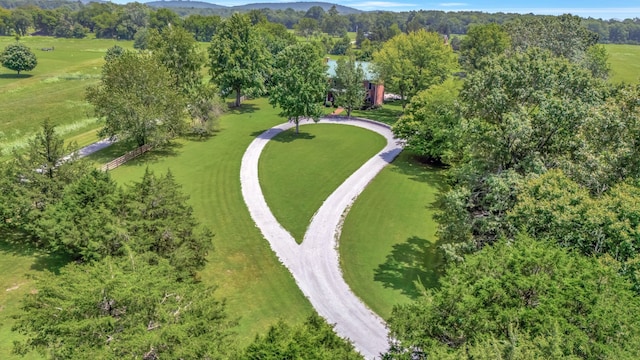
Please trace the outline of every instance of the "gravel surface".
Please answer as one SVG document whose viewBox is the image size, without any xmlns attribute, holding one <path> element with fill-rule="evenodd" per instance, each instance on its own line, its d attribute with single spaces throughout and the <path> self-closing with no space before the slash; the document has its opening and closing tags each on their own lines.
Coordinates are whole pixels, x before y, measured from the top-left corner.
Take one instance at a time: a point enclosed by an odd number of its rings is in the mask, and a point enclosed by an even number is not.
<svg viewBox="0 0 640 360">
<path fill-rule="evenodd" d="M 341 220 L 355 199 L 381 170 L 399 154 L 402 149 L 402 142 L 394 138 L 390 129 L 387 125 L 364 119 L 324 118 L 319 122 L 357 126 L 379 133 L 387 139 L 387 145 L 357 170 L 328 197 L 314 216 L 300 245 L 292 237 L 278 222 L 269 209 L 261 190 L 258 177 L 258 165 L 260 154 L 269 140 L 279 133 L 295 125 L 291 123 L 285 123 L 272 128 L 259 135 L 248 147 L 242 159 L 240 178 L 244 200 L 254 221 L 282 263 L 289 269 L 300 288 L 320 315 L 333 325 L 339 335 L 352 341 L 357 350 L 368 359 L 375 359 L 388 348 L 387 330 L 383 320 L 366 307 L 352 292 L 344 280 L 340 269 L 337 242 L 341 228 Z M 314 123 L 304 121 L 301 125 Z"/>
</svg>

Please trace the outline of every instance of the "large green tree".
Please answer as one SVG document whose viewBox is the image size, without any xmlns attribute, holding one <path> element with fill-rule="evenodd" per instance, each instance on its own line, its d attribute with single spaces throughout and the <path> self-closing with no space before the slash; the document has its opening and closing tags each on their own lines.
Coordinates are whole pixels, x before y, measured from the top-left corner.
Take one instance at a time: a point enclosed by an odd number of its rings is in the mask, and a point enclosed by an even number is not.
<svg viewBox="0 0 640 360">
<path fill-rule="evenodd" d="M 101 135 L 116 136 L 124 140 L 133 140 L 140 146 L 147 144 L 162 144 L 181 133 L 185 126 L 185 118 L 186 102 L 181 93 L 175 91 L 174 82 L 170 72 L 150 54 L 127 52 L 104 65 L 100 84 L 87 88 L 86 98 L 94 107 L 96 114 L 105 121 L 105 126 L 101 131 Z"/>
<path fill-rule="evenodd" d="M 390 359 L 477 359 L 501 358 L 528 359 L 571 358 L 576 359 L 638 358 L 640 350 L 635 344 L 640 340 L 640 320 L 635 315 L 640 306 L 627 281 L 620 277 L 614 269 L 592 259 L 569 253 L 552 244 L 521 237 L 514 242 L 503 241 L 480 252 L 466 257 L 464 262 L 449 268 L 441 279 L 439 288 L 425 291 L 424 297 L 411 304 L 396 307 L 388 323 L 391 331 L 392 350 L 386 357 Z"/>
<path fill-rule="evenodd" d="M 462 130 L 462 121 L 458 103 L 458 95 L 462 84 L 458 81 L 449 79 L 443 83 L 420 92 L 413 97 L 405 112 L 393 126 L 393 132 L 397 137 L 407 140 L 406 149 L 434 160 L 452 164 L 460 158 L 460 137 Z"/>
<path fill-rule="evenodd" d="M 160 31 L 151 30 L 149 36 L 148 47 L 162 64 L 167 68 L 173 80 L 174 89 L 182 94 L 186 102 L 186 109 L 192 119 L 192 129 L 199 133 L 206 133 L 215 128 L 218 116 L 222 113 L 223 103 L 217 94 L 217 90 L 213 85 L 203 82 L 202 69 L 205 63 L 205 57 L 201 52 L 192 34 L 180 27 L 170 26 Z"/>
<path fill-rule="evenodd" d="M 32 292 L 25 297 L 20 315 L 14 329 L 26 336 L 15 344 L 14 352 L 25 353 L 33 350 L 50 359 L 116 359 L 129 358 L 152 359 L 166 358 L 185 359 L 215 359 L 226 358 L 234 347 L 230 330 L 235 325 L 226 314 L 224 304 L 213 297 L 213 290 L 200 284 L 175 281 L 174 268 L 164 260 L 156 261 L 152 264 L 144 257 L 131 255 L 123 258 L 112 258 L 86 265 L 72 263 L 61 269 L 60 274 L 46 273 L 40 275 Z"/>
<path fill-rule="evenodd" d="M 0 63 L 4 67 L 17 72 L 19 75 L 21 71 L 32 71 L 37 65 L 37 58 L 30 48 L 21 43 L 15 43 L 7 46 L 0 55 Z"/>
<path fill-rule="evenodd" d="M 455 65 L 455 58 L 451 49 L 438 33 L 421 30 L 408 34 L 401 34 L 394 37 L 385 43 L 380 50 L 374 53 L 373 62 L 382 81 L 387 91 L 396 93 L 402 97 L 403 110 L 410 99 L 420 91 L 429 89 L 430 87 L 441 83 L 449 76 Z"/>
<path fill-rule="evenodd" d="M 335 87 L 334 95 L 338 106 L 341 106 L 347 110 L 347 116 L 350 117 L 353 110 L 361 107 L 364 102 L 366 91 L 364 87 L 365 74 L 361 64 L 355 61 L 355 56 L 351 55 L 346 59 L 338 59 L 336 66 L 336 75 L 334 79 Z"/>
<path fill-rule="evenodd" d="M 322 101 L 328 88 L 328 82 L 325 63 L 317 55 L 316 51 L 311 43 L 302 43 L 287 47 L 277 56 L 274 67 L 269 92 L 269 101 L 271 105 L 280 107 L 280 115 L 294 122 L 296 126 L 296 133 L 299 133 L 299 121 L 305 118 L 317 121 L 322 114 Z"/>
<path fill-rule="evenodd" d="M 247 16 L 239 14 L 234 14 L 222 23 L 213 37 L 209 48 L 210 72 L 213 81 L 224 94 L 234 91 L 236 95 L 235 106 L 240 106 L 243 91 L 259 94 L 264 90 L 265 75 L 269 64 L 268 52 L 265 45 L 260 39 L 259 35 Z"/>
<path fill-rule="evenodd" d="M 36 237 L 37 228 L 36 224 L 48 206 L 54 204 L 60 200 L 66 186 L 85 175 L 88 171 L 88 164 L 81 160 L 76 160 L 73 154 L 76 148 L 74 143 L 64 147 L 64 141 L 55 130 L 55 126 L 46 119 L 42 126 L 42 131 L 29 141 L 28 146 L 25 152 L 14 152 L 14 158 L 3 165 L 0 180 L 0 211 L 1 215 L 0 228 L 16 230 L 28 235 L 35 242 L 46 246 L 45 239 L 40 239 Z"/>
<path fill-rule="evenodd" d="M 511 41 L 509 36 L 502 26 L 494 23 L 471 26 L 461 43 L 460 56 L 459 61 L 468 71 L 472 71 L 482 68 L 486 63 L 486 58 L 503 54 L 511 45 Z"/>
</svg>

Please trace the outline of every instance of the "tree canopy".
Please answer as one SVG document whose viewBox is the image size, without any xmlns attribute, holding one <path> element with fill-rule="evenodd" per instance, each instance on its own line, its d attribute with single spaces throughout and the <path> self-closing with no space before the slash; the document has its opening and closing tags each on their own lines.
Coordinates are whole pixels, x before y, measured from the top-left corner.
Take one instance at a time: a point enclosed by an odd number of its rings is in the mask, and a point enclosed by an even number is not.
<svg viewBox="0 0 640 360">
<path fill-rule="evenodd" d="M 234 350 L 230 329 L 234 324 L 226 314 L 224 304 L 212 295 L 213 290 L 200 284 L 175 281 L 174 268 L 163 259 L 151 264 L 143 257 L 133 255 L 116 259 L 110 258 L 89 265 L 70 264 L 61 269 L 60 274 L 45 273 L 37 280 L 35 290 L 26 296 L 23 305 L 24 312 L 20 315 L 14 329 L 25 335 L 25 340 L 16 342 L 14 351 L 23 354 L 33 349 L 50 358 L 84 359 L 88 357 L 108 359 L 134 358 L 155 359 L 166 357 L 171 358 L 224 358 Z"/>
<path fill-rule="evenodd" d="M 309 43 L 302 43 L 286 47 L 276 58 L 269 91 L 269 101 L 272 106 L 277 106 L 281 109 L 280 114 L 296 124 L 296 132 L 299 133 L 299 121 L 303 118 L 318 120 L 322 113 L 321 103 L 328 88 L 328 81 L 326 71 L 326 66 L 318 56 L 313 46 Z"/>
<path fill-rule="evenodd" d="M 223 22 L 213 37 L 209 48 L 210 72 L 213 81 L 225 95 L 234 90 L 236 94 L 235 106 L 240 106 L 242 91 L 260 94 L 264 89 L 264 82 L 269 63 L 265 44 L 261 40 L 247 15 L 235 14 Z"/>
<path fill-rule="evenodd" d="M 0 55 L 0 63 L 4 67 L 17 72 L 19 75 L 21 71 L 32 71 L 37 65 L 37 58 L 30 48 L 21 43 L 7 45 Z"/>
<path fill-rule="evenodd" d="M 122 140 L 132 140 L 140 146 L 147 144 L 160 144 L 165 143 L 183 131 L 185 126 L 185 117 L 186 103 L 182 94 L 176 93 L 174 85 L 175 81 L 167 68 L 160 63 L 151 54 L 126 52 L 120 56 L 106 63 L 102 70 L 102 75 L 100 83 L 87 89 L 87 99 L 94 107 L 96 114 L 105 121 L 105 125 L 101 132 L 102 136 L 117 136 Z"/>
<path fill-rule="evenodd" d="M 387 91 L 396 93 L 403 98 L 403 109 L 412 97 L 420 91 L 429 89 L 430 87 L 441 83 L 449 76 L 455 65 L 455 60 L 452 50 L 444 41 L 441 35 L 434 32 L 428 32 L 423 30 L 407 34 L 399 34 L 383 44 L 382 48 L 373 55 L 373 62 L 382 81 Z"/>
<path fill-rule="evenodd" d="M 386 358 L 395 359 L 437 358 L 442 359 L 484 359 L 497 358 L 530 359 L 569 358 L 577 359 L 612 358 L 635 358 L 640 356 L 640 351 L 635 345 L 640 339 L 640 322 L 634 314 L 640 309 L 628 282 L 618 275 L 614 269 L 593 259 L 571 254 L 549 243 L 528 238 L 519 238 L 514 242 L 503 241 L 465 258 L 464 262 L 451 266 L 440 280 L 439 288 L 425 291 L 424 297 L 411 304 L 395 307 L 389 323 L 393 348 Z"/>
<path fill-rule="evenodd" d="M 334 95 L 338 106 L 341 106 L 346 109 L 348 118 L 353 110 L 357 109 L 363 105 L 365 98 L 366 91 L 364 87 L 364 71 L 361 65 L 355 61 L 355 56 L 351 55 L 346 59 L 338 59 L 336 66 L 336 75 L 334 79 L 335 87 Z"/>
</svg>

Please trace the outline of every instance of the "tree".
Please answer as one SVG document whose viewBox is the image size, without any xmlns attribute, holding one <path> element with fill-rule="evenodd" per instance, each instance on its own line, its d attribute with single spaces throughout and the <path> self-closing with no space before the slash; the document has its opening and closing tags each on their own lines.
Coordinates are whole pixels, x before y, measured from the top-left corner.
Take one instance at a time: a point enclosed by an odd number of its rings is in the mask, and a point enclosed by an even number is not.
<svg viewBox="0 0 640 360">
<path fill-rule="evenodd" d="M 339 14 L 335 5 L 333 5 L 327 13 L 322 20 L 322 28 L 324 32 L 330 35 L 337 36 L 346 36 L 348 24 L 349 22 L 347 18 L 340 15 Z"/>
<path fill-rule="evenodd" d="M 296 124 L 296 133 L 299 133 L 299 122 L 301 118 L 309 118 L 317 121 L 322 114 L 322 107 L 321 103 L 327 89 L 327 80 L 326 67 L 317 55 L 312 44 L 306 43 L 289 46 L 276 57 L 275 65 L 272 76 L 272 85 L 269 92 L 269 101 L 272 106 L 281 108 L 280 114 Z"/>
<path fill-rule="evenodd" d="M 25 44 L 18 43 L 8 45 L 0 55 L 0 61 L 2 66 L 17 72 L 19 75 L 21 71 L 32 71 L 37 65 L 37 60 L 35 54 Z"/>
<path fill-rule="evenodd" d="M 212 39 L 209 49 L 210 63 L 210 73 L 213 81 L 221 90 L 225 94 L 234 90 L 236 94 L 235 106 L 240 106 L 242 91 L 250 91 L 259 95 L 264 89 L 264 78 L 268 65 L 268 54 L 264 43 L 260 39 L 247 16 L 234 13 L 230 18 L 224 21 Z"/>
<path fill-rule="evenodd" d="M 58 201 L 47 206 L 41 216 L 35 224 L 36 234 L 40 241 L 48 245 L 49 250 L 66 253 L 73 259 L 84 261 L 93 261 L 102 259 L 108 256 L 119 256 L 124 255 L 124 249 L 131 247 L 128 243 L 131 239 L 127 232 L 126 223 L 118 217 L 117 210 L 122 204 L 122 195 L 116 184 L 110 177 L 108 172 L 94 170 L 66 186 L 61 193 Z"/>
<path fill-rule="evenodd" d="M 428 89 L 432 86 L 442 83 L 450 74 L 455 65 L 455 60 L 451 48 L 445 44 L 442 38 L 439 34 L 421 30 L 413 33 L 397 35 L 383 45 L 381 49 L 373 54 L 373 62 L 380 77 L 383 81 L 386 89 L 391 92 L 397 92 L 402 98 L 404 109 L 413 96 L 420 91 Z"/>
<path fill-rule="evenodd" d="M 105 61 L 109 62 L 121 56 L 125 51 L 125 49 L 118 45 L 111 46 L 113 47 L 108 48 L 104 57 Z"/>
<path fill-rule="evenodd" d="M 11 22 L 13 26 L 14 31 L 20 36 L 25 36 L 28 32 L 29 28 L 33 25 L 33 17 L 31 13 L 25 8 L 18 8 L 11 11 Z"/>
<path fill-rule="evenodd" d="M 105 126 L 101 131 L 101 135 L 118 136 L 124 140 L 133 140 L 140 146 L 150 143 L 155 144 L 161 144 L 181 133 L 185 125 L 184 118 L 186 105 L 183 96 L 174 90 L 174 81 L 169 71 L 150 54 L 126 52 L 120 56 L 104 65 L 100 84 L 87 89 L 87 99 L 94 107 L 97 115 L 105 120 Z"/>
<path fill-rule="evenodd" d="M 266 334 L 256 336 L 255 340 L 246 348 L 242 357 L 243 359 L 254 360 L 298 359 L 322 360 L 339 359 L 349 360 L 362 359 L 361 355 L 355 351 L 352 344 L 336 335 L 332 327 L 323 319 L 314 313 L 302 324 L 291 326 L 282 321 L 270 327 Z"/>
<path fill-rule="evenodd" d="M 316 33 L 319 29 L 319 24 L 317 20 L 310 18 L 305 17 L 300 19 L 298 23 L 295 25 L 295 29 L 298 35 L 306 37 L 308 39 L 312 35 Z"/>
<path fill-rule="evenodd" d="M 355 57 L 351 54 L 347 60 L 343 59 L 339 59 L 336 66 L 335 87 L 334 97 L 336 97 L 336 103 L 340 106 L 344 107 L 347 111 L 347 116 L 350 117 L 353 109 L 356 109 L 363 105 L 366 93 L 364 86 L 364 72 L 361 65 L 355 61 Z"/>
<path fill-rule="evenodd" d="M 174 81 L 174 88 L 188 97 L 195 88 L 202 83 L 202 76 L 201 72 L 205 62 L 204 56 L 200 53 L 196 42 L 192 34 L 180 27 L 172 26 L 159 31 L 155 30 L 150 31 L 148 43 L 148 47 L 154 54 L 162 65 L 168 69 Z"/>
<path fill-rule="evenodd" d="M 510 48 L 511 44 L 508 33 L 498 24 L 493 23 L 491 24 L 476 25 L 470 27 L 465 38 L 461 42 L 460 64 L 469 71 L 481 69 L 486 63 L 486 59 L 492 56 L 500 55 Z"/>
<path fill-rule="evenodd" d="M 133 255 L 118 259 L 109 258 L 86 265 L 72 263 L 61 269 L 60 274 L 44 273 L 36 280 L 36 290 L 25 296 L 21 313 L 13 330 L 25 335 L 24 340 L 15 342 L 14 351 L 21 354 L 34 350 L 47 357 L 75 359 L 86 358 L 116 359 L 127 358 L 153 359 L 164 358 L 224 358 L 233 352 L 233 339 L 230 330 L 236 324 L 228 319 L 223 302 L 216 300 L 211 289 L 200 284 L 175 281 L 174 268 L 163 260 L 150 264 L 148 258 Z"/>
<path fill-rule="evenodd" d="M 424 297 L 411 304 L 395 307 L 388 323 L 391 331 L 392 350 L 386 357 L 390 359 L 444 358 L 451 359 L 470 359 L 485 350 L 484 358 L 511 358 L 518 359 L 567 357 L 581 359 L 606 358 L 638 358 L 640 351 L 635 345 L 640 339 L 640 320 L 634 315 L 640 307 L 627 281 L 618 275 L 615 269 L 593 259 L 575 255 L 546 242 L 521 237 L 512 242 L 503 241 L 465 258 L 464 262 L 451 266 L 440 280 L 440 288 L 426 290 Z"/>
<path fill-rule="evenodd" d="M 37 224 L 47 208 L 60 200 L 66 186 L 88 173 L 88 167 L 86 162 L 75 158 L 73 154 L 76 149 L 73 143 L 65 147 L 63 139 L 55 132 L 55 127 L 49 120 L 45 120 L 42 125 L 42 131 L 29 141 L 27 149 L 25 153 L 14 152 L 14 159 L 3 166 L 3 175 L 0 179 L 0 194 L 3 204 L 0 208 L 2 219 L 0 226 L 19 231 L 27 235 L 38 245 L 48 246 L 47 239 L 37 237 Z"/>
<path fill-rule="evenodd" d="M 534 47 L 548 50 L 557 56 L 563 57 L 575 63 L 579 63 L 587 50 L 598 42 L 598 35 L 582 25 L 582 19 L 578 16 L 566 14 L 559 16 L 533 17 L 521 17 L 514 21 L 505 24 L 505 29 L 511 38 L 512 42 L 512 48 L 516 51 L 522 52 Z"/>
<path fill-rule="evenodd" d="M 175 277 L 182 279 L 187 279 L 196 275 L 196 271 L 202 269 L 206 263 L 206 258 L 212 247 L 212 240 L 213 234 L 207 229 L 199 229 L 198 222 L 193 213 L 193 209 L 188 204 L 188 196 L 183 194 L 180 186 L 169 171 L 165 176 L 158 177 L 147 169 L 141 181 L 132 185 L 125 193 L 122 205 L 118 212 L 117 217 L 126 221 L 128 234 L 132 239 L 127 245 L 132 250 L 139 253 L 150 253 L 169 260 L 171 264 L 175 269 Z"/>
<path fill-rule="evenodd" d="M 453 164 L 461 157 L 459 148 L 463 129 L 461 124 L 462 120 L 458 104 L 458 96 L 460 89 L 460 82 L 448 78 L 444 83 L 434 86 L 427 90 L 422 91 L 413 97 L 405 112 L 393 126 L 394 135 L 407 141 L 405 148 L 419 155 L 427 157 L 436 161 L 443 161 L 449 164 Z"/>
</svg>

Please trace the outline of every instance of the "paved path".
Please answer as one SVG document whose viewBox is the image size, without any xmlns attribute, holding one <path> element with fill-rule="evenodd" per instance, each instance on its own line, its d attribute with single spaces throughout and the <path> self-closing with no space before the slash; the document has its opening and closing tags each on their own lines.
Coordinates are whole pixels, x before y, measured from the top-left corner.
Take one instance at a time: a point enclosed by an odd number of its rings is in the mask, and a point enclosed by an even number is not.
<svg viewBox="0 0 640 360">
<path fill-rule="evenodd" d="M 294 126 L 292 123 L 285 123 L 267 130 L 256 138 L 249 146 L 243 156 L 240 173 L 243 197 L 254 221 L 282 263 L 289 269 L 300 288 L 320 315 L 335 325 L 335 329 L 340 336 L 351 340 L 358 351 L 368 359 L 373 359 L 387 350 L 387 330 L 383 320 L 366 307 L 351 291 L 341 274 L 337 244 L 341 228 L 341 220 L 355 199 L 381 170 L 399 154 L 402 149 L 402 144 L 394 138 L 388 126 L 363 119 L 351 119 L 323 118 L 320 123 L 330 123 L 352 125 L 375 131 L 387 139 L 387 145 L 355 172 L 328 197 L 314 216 L 300 245 L 292 237 L 278 222 L 270 210 L 261 191 L 258 176 L 258 165 L 260 154 L 269 140 L 279 133 Z"/>
</svg>

